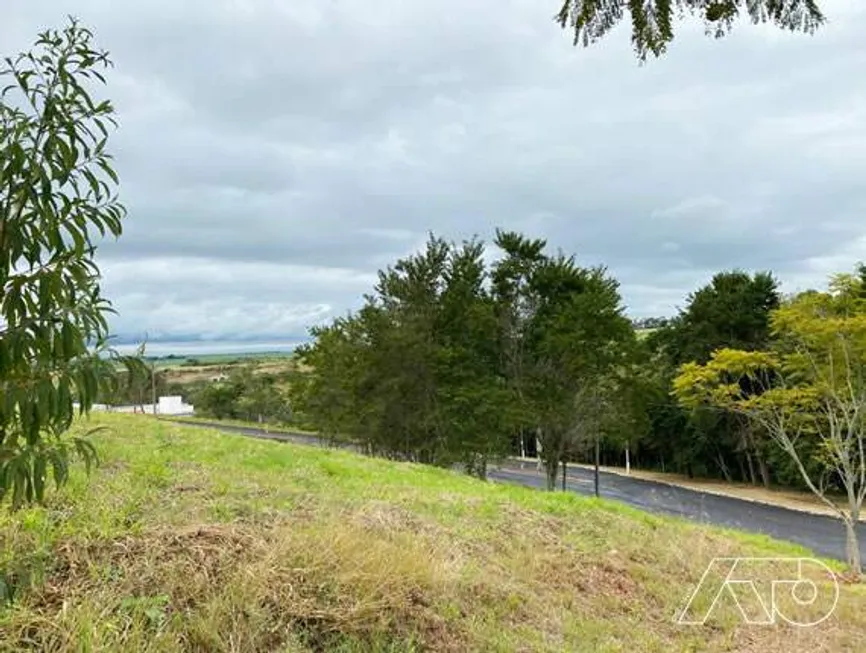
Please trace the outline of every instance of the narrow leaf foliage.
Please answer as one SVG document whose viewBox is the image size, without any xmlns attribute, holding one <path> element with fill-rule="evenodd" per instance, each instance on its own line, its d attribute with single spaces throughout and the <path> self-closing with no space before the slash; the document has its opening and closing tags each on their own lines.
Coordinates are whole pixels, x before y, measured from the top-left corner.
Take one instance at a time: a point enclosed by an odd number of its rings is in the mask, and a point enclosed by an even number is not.
<svg viewBox="0 0 866 653">
<path fill-rule="evenodd" d="M 98 71 L 111 65 L 107 55 L 91 46 L 93 34 L 72 18 L 66 28 L 40 33 L 32 51 L 4 59 L 0 65 L 0 234 L 0 499 L 10 498 L 13 507 L 43 499 L 49 475 L 59 487 L 68 478 L 70 458 L 80 456 L 88 468 L 97 461 L 95 449 L 86 439 L 64 437 L 76 414 L 88 412 L 100 388 L 114 382 L 118 362 L 134 367 L 136 361 L 118 356 L 107 347 L 109 303 L 101 294 L 99 271 L 94 259 L 97 236 L 120 236 L 125 211 L 116 194 L 117 176 L 106 148 L 108 128 L 114 126 L 113 106 L 106 100 L 93 100 L 94 80 L 102 79 Z"/>
</svg>

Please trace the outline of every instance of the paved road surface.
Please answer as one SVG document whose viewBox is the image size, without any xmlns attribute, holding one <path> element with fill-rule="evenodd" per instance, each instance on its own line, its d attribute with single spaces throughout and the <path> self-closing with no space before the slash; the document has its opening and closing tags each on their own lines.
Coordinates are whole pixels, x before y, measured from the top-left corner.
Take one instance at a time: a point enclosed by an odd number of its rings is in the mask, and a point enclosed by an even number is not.
<svg viewBox="0 0 866 653">
<path fill-rule="evenodd" d="M 840 560 L 845 560 L 845 533 L 841 521 L 833 518 L 698 491 L 605 472 L 600 472 L 600 494 L 605 498 L 618 500 L 650 512 L 682 517 L 690 520 L 764 534 L 803 545 L 823 556 Z M 543 488 L 545 484 L 544 476 L 537 472 L 535 463 L 513 461 L 491 470 L 488 476 L 498 481 Z M 261 438 L 319 446 L 323 444 L 319 438 L 305 434 L 267 433 L 261 429 L 212 423 L 206 425 L 219 430 Z M 568 489 L 580 494 L 592 495 L 594 491 L 593 470 L 573 466 L 568 473 Z M 866 525 L 860 523 L 859 530 L 862 556 L 866 559 Z"/>
</svg>

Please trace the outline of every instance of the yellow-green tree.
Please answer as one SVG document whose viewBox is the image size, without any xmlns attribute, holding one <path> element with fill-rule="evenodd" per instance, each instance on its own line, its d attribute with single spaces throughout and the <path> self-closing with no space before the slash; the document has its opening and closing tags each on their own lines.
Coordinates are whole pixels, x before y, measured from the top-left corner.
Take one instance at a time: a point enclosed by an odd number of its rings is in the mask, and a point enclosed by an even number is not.
<svg viewBox="0 0 866 653">
<path fill-rule="evenodd" d="M 774 341 L 769 351 L 754 352 L 726 349 L 718 350 L 706 364 L 689 363 L 682 366 L 674 383 L 674 392 L 681 404 L 687 407 L 710 406 L 744 415 L 761 428 L 792 458 L 804 481 L 814 494 L 841 517 L 846 529 L 848 562 L 853 573 L 861 574 L 861 559 L 856 527 L 866 492 L 866 322 L 866 289 L 862 276 L 836 275 L 827 292 L 811 291 L 798 295 L 773 312 L 771 320 Z M 847 499 L 844 506 L 838 505 L 828 493 L 833 483 L 843 489 Z"/>
</svg>

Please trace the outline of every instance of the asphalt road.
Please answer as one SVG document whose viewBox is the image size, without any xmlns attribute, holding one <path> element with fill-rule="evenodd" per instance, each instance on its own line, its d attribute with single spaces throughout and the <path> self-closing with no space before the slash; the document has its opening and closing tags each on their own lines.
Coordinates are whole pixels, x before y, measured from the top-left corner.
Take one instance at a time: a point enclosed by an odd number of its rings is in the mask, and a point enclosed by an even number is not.
<svg viewBox="0 0 866 653">
<path fill-rule="evenodd" d="M 602 497 L 620 501 L 649 512 L 675 516 L 702 523 L 717 525 L 762 534 L 803 545 L 824 557 L 845 560 L 845 533 L 843 523 L 838 519 L 729 497 L 725 497 L 651 481 L 626 477 L 616 474 L 600 472 L 600 493 Z M 490 470 L 489 477 L 497 481 L 542 488 L 546 485 L 544 476 L 538 473 L 534 463 L 513 461 Z M 324 446 L 323 441 L 315 436 L 297 433 L 267 433 L 261 429 L 212 423 L 201 424 L 223 431 L 259 438 L 318 446 Z M 570 491 L 586 495 L 594 494 L 594 471 L 586 468 L 571 467 L 567 476 L 567 486 Z M 862 557 L 866 560 L 866 524 L 860 523 L 859 530 Z"/>
</svg>

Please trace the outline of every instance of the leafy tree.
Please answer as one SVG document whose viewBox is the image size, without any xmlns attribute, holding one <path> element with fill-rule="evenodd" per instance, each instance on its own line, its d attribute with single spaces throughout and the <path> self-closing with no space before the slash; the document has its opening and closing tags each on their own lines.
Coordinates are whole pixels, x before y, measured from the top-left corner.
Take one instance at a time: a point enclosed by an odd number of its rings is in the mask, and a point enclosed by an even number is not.
<svg viewBox="0 0 866 653">
<path fill-rule="evenodd" d="M 714 350 L 724 347 L 751 350 L 764 348 L 770 339 L 770 312 L 781 304 L 777 281 L 768 271 L 751 274 L 738 270 L 716 273 L 709 283 L 689 295 L 686 308 L 670 325 L 655 336 L 666 346 L 676 365 L 691 361 L 706 362 Z"/>
<path fill-rule="evenodd" d="M 237 418 L 236 403 L 240 396 L 241 390 L 240 386 L 229 381 L 217 381 L 203 386 L 194 397 L 194 403 L 197 413 L 218 419 Z"/>
<path fill-rule="evenodd" d="M 431 236 L 424 251 L 400 260 L 380 273 L 378 284 L 359 313 L 342 318 L 327 327 L 312 330 L 316 341 L 299 352 L 312 371 L 294 393 L 300 409 L 311 416 L 331 437 L 350 438 L 373 453 L 439 465 L 463 464 L 468 471 L 484 479 L 489 462 L 508 452 L 508 428 L 513 412 L 510 390 L 500 372 L 497 317 L 483 260 L 483 244 L 474 240 L 458 246 Z"/>
<path fill-rule="evenodd" d="M 866 322 L 866 302 L 863 281 L 853 275 L 840 275 L 834 279 L 829 292 L 805 292 L 772 313 L 772 323 L 775 339 L 771 349 L 761 352 L 724 349 L 717 351 L 706 364 L 691 363 L 683 366 L 674 387 L 679 400 L 686 406 L 709 405 L 742 415 L 765 430 L 769 436 L 791 459 L 812 492 L 841 517 L 846 527 L 848 565 L 858 576 L 861 572 L 860 550 L 856 530 L 866 491 Z M 848 506 L 841 508 L 827 494 L 834 483 L 839 483 L 846 496 Z M 805 455 L 816 456 L 817 471 Z"/>
<path fill-rule="evenodd" d="M 449 450 L 457 452 L 468 470 L 482 479 L 486 478 L 488 463 L 510 452 L 510 439 L 506 437 L 516 418 L 513 406 L 513 394 L 501 372 L 498 342 L 498 324 L 494 299 L 484 286 L 487 276 L 483 259 L 483 243 L 473 241 L 451 251 L 444 276 L 444 289 L 440 298 L 441 309 L 435 332 L 441 343 L 437 355 L 437 419 L 447 436 Z"/>
<path fill-rule="evenodd" d="M 679 365 L 692 361 L 706 362 L 715 350 L 726 347 L 748 350 L 758 350 L 766 347 L 770 339 L 770 313 L 780 302 L 777 280 L 768 271 L 751 274 L 737 270 L 716 273 L 709 283 L 689 295 L 686 306 L 673 320 L 647 337 L 644 343 L 654 352 L 651 358 L 652 375 L 659 385 L 654 402 L 648 408 L 654 426 L 650 437 L 651 447 L 660 459 L 691 476 L 718 474 L 731 481 L 739 471 L 739 478 L 769 485 L 771 476 L 768 462 L 772 451 L 762 430 L 735 416 L 711 411 L 698 407 L 687 412 L 668 396 Z"/>
<path fill-rule="evenodd" d="M 674 24 L 688 14 L 703 19 L 708 33 L 718 38 L 728 34 L 737 19 L 744 16 L 754 24 L 769 22 L 782 29 L 812 33 L 826 21 L 817 0 L 564 0 L 556 19 L 562 28 L 570 28 L 574 34 L 574 43 L 587 46 L 601 39 L 628 16 L 632 31 L 631 38 L 637 56 L 644 62 L 650 53 L 657 57 L 663 54 L 674 37 Z"/>
<path fill-rule="evenodd" d="M 225 380 L 211 382 L 200 387 L 192 397 L 197 413 L 219 419 L 229 418 L 256 421 L 266 424 L 291 422 L 293 416 L 289 394 L 282 386 L 280 378 L 276 375 L 256 372 L 253 366 L 245 366 L 235 371 Z"/>
<path fill-rule="evenodd" d="M 539 239 L 531 240 L 519 234 L 497 230 L 495 243 L 506 255 L 494 265 L 491 275 L 492 288 L 498 325 L 498 349 L 502 374 L 513 397 L 514 420 L 512 426 L 515 438 L 520 441 L 519 451 L 524 451 L 529 437 L 529 448 L 539 454 L 538 427 L 532 416 L 529 391 L 529 366 L 531 355 L 524 335 L 537 308 L 538 296 L 530 289 L 530 281 L 535 270 L 545 259 L 546 241 Z"/>
<path fill-rule="evenodd" d="M 75 413 L 73 402 L 78 400 L 81 414 L 89 411 L 101 386 L 116 382 L 115 354 L 107 347 L 109 302 L 102 297 L 94 254 L 97 234 L 120 236 L 124 210 L 115 193 L 117 180 L 106 146 L 114 109 L 109 101 L 91 98 L 92 83 L 105 81 L 100 71 L 111 64 L 107 54 L 92 48 L 92 33 L 72 18 L 66 28 L 40 33 L 33 50 L 5 59 L 0 70 L 0 322 L 0 496 L 11 496 L 12 506 L 42 498 L 50 474 L 58 485 L 66 481 L 70 459 L 79 454 L 88 466 L 97 459 L 95 449 L 86 437 L 66 437 Z"/>
<path fill-rule="evenodd" d="M 536 430 L 542 460 L 546 471 L 548 489 L 554 489 L 559 465 L 571 454 L 576 442 L 599 428 L 600 389 L 602 380 L 621 360 L 624 342 L 634 336 L 630 323 L 622 314 L 616 281 L 606 276 L 602 268 L 581 269 L 570 256 L 549 257 L 543 253 L 544 241 L 531 241 L 516 233 L 499 231 L 495 242 L 506 254 L 496 265 L 493 274 L 502 325 L 505 329 L 503 346 L 512 385 L 519 403 L 519 426 Z"/>
<path fill-rule="evenodd" d="M 309 416 L 321 433 L 332 441 L 353 432 L 363 417 L 357 402 L 356 390 L 364 373 L 364 348 L 361 341 L 362 328 L 358 318 L 349 317 L 336 319 L 331 325 L 311 329 L 314 343 L 301 346 L 296 351 L 299 360 L 312 370 L 292 384 L 290 392 L 292 404 Z"/>
<path fill-rule="evenodd" d="M 441 308 L 441 294 L 444 288 L 444 276 L 451 249 L 445 241 L 431 236 L 423 252 L 400 260 L 392 267 L 380 273 L 375 297 L 371 298 L 371 306 L 379 309 L 379 336 L 373 361 L 378 372 L 373 382 L 382 400 L 383 435 L 390 430 L 399 435 L 398 446 L 389 448 L 419 462 L 440 464 L 452 462 L 447 447 L 447 434 L 437 419 L 437 356 L 440 344 L 436 329 Z"/>
<path fill-rule="evenodd" d="M 603 444 L 624 454 L 627 474 L 630 469 L 632 454 L 641 447 L 645 437 L 650 431 L 650 404 L 653 398 L 654 379 L 645 359 L 646 350 L 640 347 L 636 338 L 632 342 L 626 339 L 623 350 L 623 359 L 620 364 L 613 368 L 603 384 L 607 389 L 606 400 L 608 407 L 602 417 L 599 430 L 600 436 L 599 444 Z"/>
</svg>

